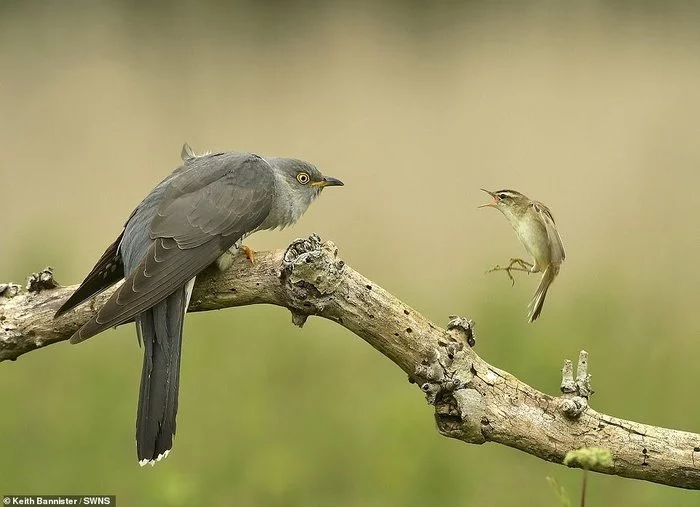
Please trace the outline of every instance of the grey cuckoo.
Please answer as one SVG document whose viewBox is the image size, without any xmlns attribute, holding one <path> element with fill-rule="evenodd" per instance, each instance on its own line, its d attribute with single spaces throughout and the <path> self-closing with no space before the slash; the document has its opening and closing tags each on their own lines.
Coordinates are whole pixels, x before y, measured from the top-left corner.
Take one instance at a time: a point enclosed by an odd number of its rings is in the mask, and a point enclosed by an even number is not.
<svg viewBox="0 0 700 507">
<path fill-rule="evenodd" d="M 71 337 L 71 343 L 79 343 L 109 328 L 135 320 L 139 340 L 145 346 L 136 425 L 137 456 L 141 465 L 158 461 L 170 452 L 176 428 L 183 321 L 196 276 L 209 265 L 227 257 L 229 249 L 238 249 L 246 236 L 258 230 L 281 228 L 296 222 L 324 187 L 344 185 L 340 180 L 322 175 L 316 167 L 304 161 L 286 158 L 264 158 L 255 154 L 231 152 L 197 155 L 186 144 L 182 151 L 183 164 L 153 189 L 131 214 L 119 236 L 108 248 L 79 287 L 56 313 L 56 318 L 124 278 L 124 282 L 92 318 Z"/>
</svg>

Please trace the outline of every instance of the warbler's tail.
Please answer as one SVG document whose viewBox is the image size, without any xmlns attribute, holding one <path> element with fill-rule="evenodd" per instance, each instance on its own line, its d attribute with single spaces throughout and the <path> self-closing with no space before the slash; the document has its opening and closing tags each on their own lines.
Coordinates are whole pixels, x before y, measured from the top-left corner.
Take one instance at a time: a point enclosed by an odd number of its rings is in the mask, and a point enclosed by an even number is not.
<svg viewBox="0 0 700 507">
<path fill-rule="evenodd" d="M 558 270 L 551 263 L 545 270 L 539 285 L 529 305 L 528 321 L 532 322 L 538 318 L 541 312 L 549 287 L 556 277 Z"/>
</svg>

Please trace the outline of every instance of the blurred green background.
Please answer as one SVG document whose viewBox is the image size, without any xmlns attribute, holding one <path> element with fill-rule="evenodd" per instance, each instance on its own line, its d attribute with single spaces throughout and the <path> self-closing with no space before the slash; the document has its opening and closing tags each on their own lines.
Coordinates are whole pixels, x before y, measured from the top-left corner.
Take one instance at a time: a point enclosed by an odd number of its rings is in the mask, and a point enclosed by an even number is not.
<svg viewBox="0 0 700 507">
<path fill-rule="evenodd" d="M 0 281 L 22 282 L 28 273 L 52 264 L 61 283 L 79 283 L 142 197 L 179 163 L 180 146 L 187 140 L 197 150 L 242 150 L 308 159 L 347 185 L 327 192 L 293 229 L 256 235 L 248 241 L 256 250 L 285 247 L 291 239 L 314 232 L 334 241 L 349 264 L 443 326 L 454 312 L 477 320 L 479 354 L 536 387 L 556 395 L 562 361 L 588 349 L 595 390 L 592 407 L 626 419 L 700 432 L 698 298 L 700 123 L 700 6 L 692 2 L 527 2 L 496 5 L 490 2 L 236 2 L 1 1 L 0 6 L 0 231 Z M 188 316 L 186 325 L 177 439 L 173 454 L 156 468 L 138 468 L 133 435 L 141 356 L 131 325 L 105 333 L 78 347 L 62 343 L 0 366 L 0 493 L 108 493 L 131 505 L 557 505 L 544 476 L 553 475 L 576 499 L 581 474 L 498 445 L 469 446 L 436 435 L 431 408 L 403 373 L 355 336 L 333 323 L 313 318 L 299 331 L 282 308 L 258 306 Z M 550 293 L 542 318 L 529 326 L 525 309 L 538 280 L 524 275 L 514 289 L 501 274 L 485 275 L 484 270 L 523 251 L 502 215 L 476 207 L 486 200 L 479 188 L 514 188 L 551 206 L 567 250 L 567 261 Z M 596 475 L 589 480 L 590 505 L 698 505 L 698 494 L 636 481 Z"/>
</svg>

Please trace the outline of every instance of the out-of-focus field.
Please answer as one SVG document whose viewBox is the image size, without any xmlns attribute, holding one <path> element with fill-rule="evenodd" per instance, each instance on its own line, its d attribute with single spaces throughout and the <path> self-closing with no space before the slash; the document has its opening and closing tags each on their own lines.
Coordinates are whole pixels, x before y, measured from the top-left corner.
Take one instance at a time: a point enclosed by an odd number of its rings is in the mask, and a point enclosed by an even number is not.
<svg viewBox="0 0 700 507">
<path fill-rule="evenodd" d="M 308 159 L 347 186 L 328 190 L 293 229 L 253 236 L 248 242 L 257 250 L 285 247 L 291 239 L 314 232 L 335 242 L 348 263 L 442 325 L 455 312 L 477 320 L 479 354 L 543 391 L 557 393 L 562 361 L 588 349 L 597 410 L 643 422 L 700 432 L 700 408 L 693 393 L 700 387 L 697 260 L 700 256 L 699 212 L 700 11 L 692 2 L 553 5 L 538 2 L 494 9 L 486 2 L 463 6 L 403 4 L 238 3 L 226 8 L 215 2 L 123 3 L 103 1 L 62 3 L 32 1 L 0 3 L 0 281 L 22 281 L 28 273 L 52 264 L 61 283 L 77 283 L 113 239 L 137 202 L 178 163 L 182 141 L 198 150 L 243 150 Z M 140 470 L 135 459 L 134 429 L 141 356 L 131 325 L 105 333 L 80 346 L 56 345 L 0 365 L 0 493 L 110 493 L 123 505 L 557 505 L 544 477 L 555 476 L 576 500 L 581 474 L 497 445 L 469 446 L 437 436 L 430 408 L 402 372 L 356 337 L 333 323 L 313 318 L 299 331 L 284 309 L 260 306 L 187 316 L 177 437 L 173 454 L 154 469 Z M 493 210 L 477 210 L 486 197 L 478 188 L 514 188 L 551 206 L 568 252 L 539 322 L 529 325 L 524 315 L 537 279 L 523 276 L 513 289 L 503 274 L 484 275 L 488 267 L 524 253 L 504 218 Z M 596 474 L 589 481 L 590 505 L 698 505 L 698 494 Z"/>
</svg>

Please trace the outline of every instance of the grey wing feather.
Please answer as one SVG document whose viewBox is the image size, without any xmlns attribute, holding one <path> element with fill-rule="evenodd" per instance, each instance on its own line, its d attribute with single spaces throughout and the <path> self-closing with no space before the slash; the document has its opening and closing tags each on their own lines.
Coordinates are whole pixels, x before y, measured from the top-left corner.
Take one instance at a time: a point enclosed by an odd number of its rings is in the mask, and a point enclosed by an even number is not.
<svg viewBox="0 0 700 507">
<path fill-rule="evenodd" d="M 205 174 L 195 171 L 188 171 L 172 182 L 151 224 L 150 231 L 151 238 L 173 238 L 182 250 L 199 246 L 210 240 L 214 236 L 237 236 L 236 240 L 259 226 L 269 213 L 274 195 L 274 176 L 268 164 L 262 158 L 248 154 L 229 154 L 239 156 L 232 161 L 237 170 L 232 171 L 229 164 L 220 164 L 216 169 Z"/>
<path fill-rule="evenodd" d="M 124 267 L 118 249 L 122 238 L 123 232 L 117 238 L 106 250 L 90 272 L 85 278 L 76 291 L 66 300 L 55 314 L 54 319 L 74 308 L 91 297 L 102 292 L 119 281 L 124 277 Z"/>
<path fill-rule="evenodd" d="M 253 232 L 268 216 L 275 194 L 275 180 L 269 165 L 261 158 L 248 154 L 227 153 L 191 160 L 191 167 L 169 180 L 163 182 L 157 206 L 147 198 L 133 218 L 141 237 L 132 233 L 128 223 L 122 243 L 126 270 L 129 274 L 124 283 L 104 305 L 93 319 L 84 325 L 71 339 L 74 344 L 104 330 L 125 322 L 164 299 L 212 263 L 245 234 Z M 151 216 L 149 236 L 151 240 L 144 244 L 143 231 Z M 139 263 L 130 269 L 137 257 Z"/>
</svg>

